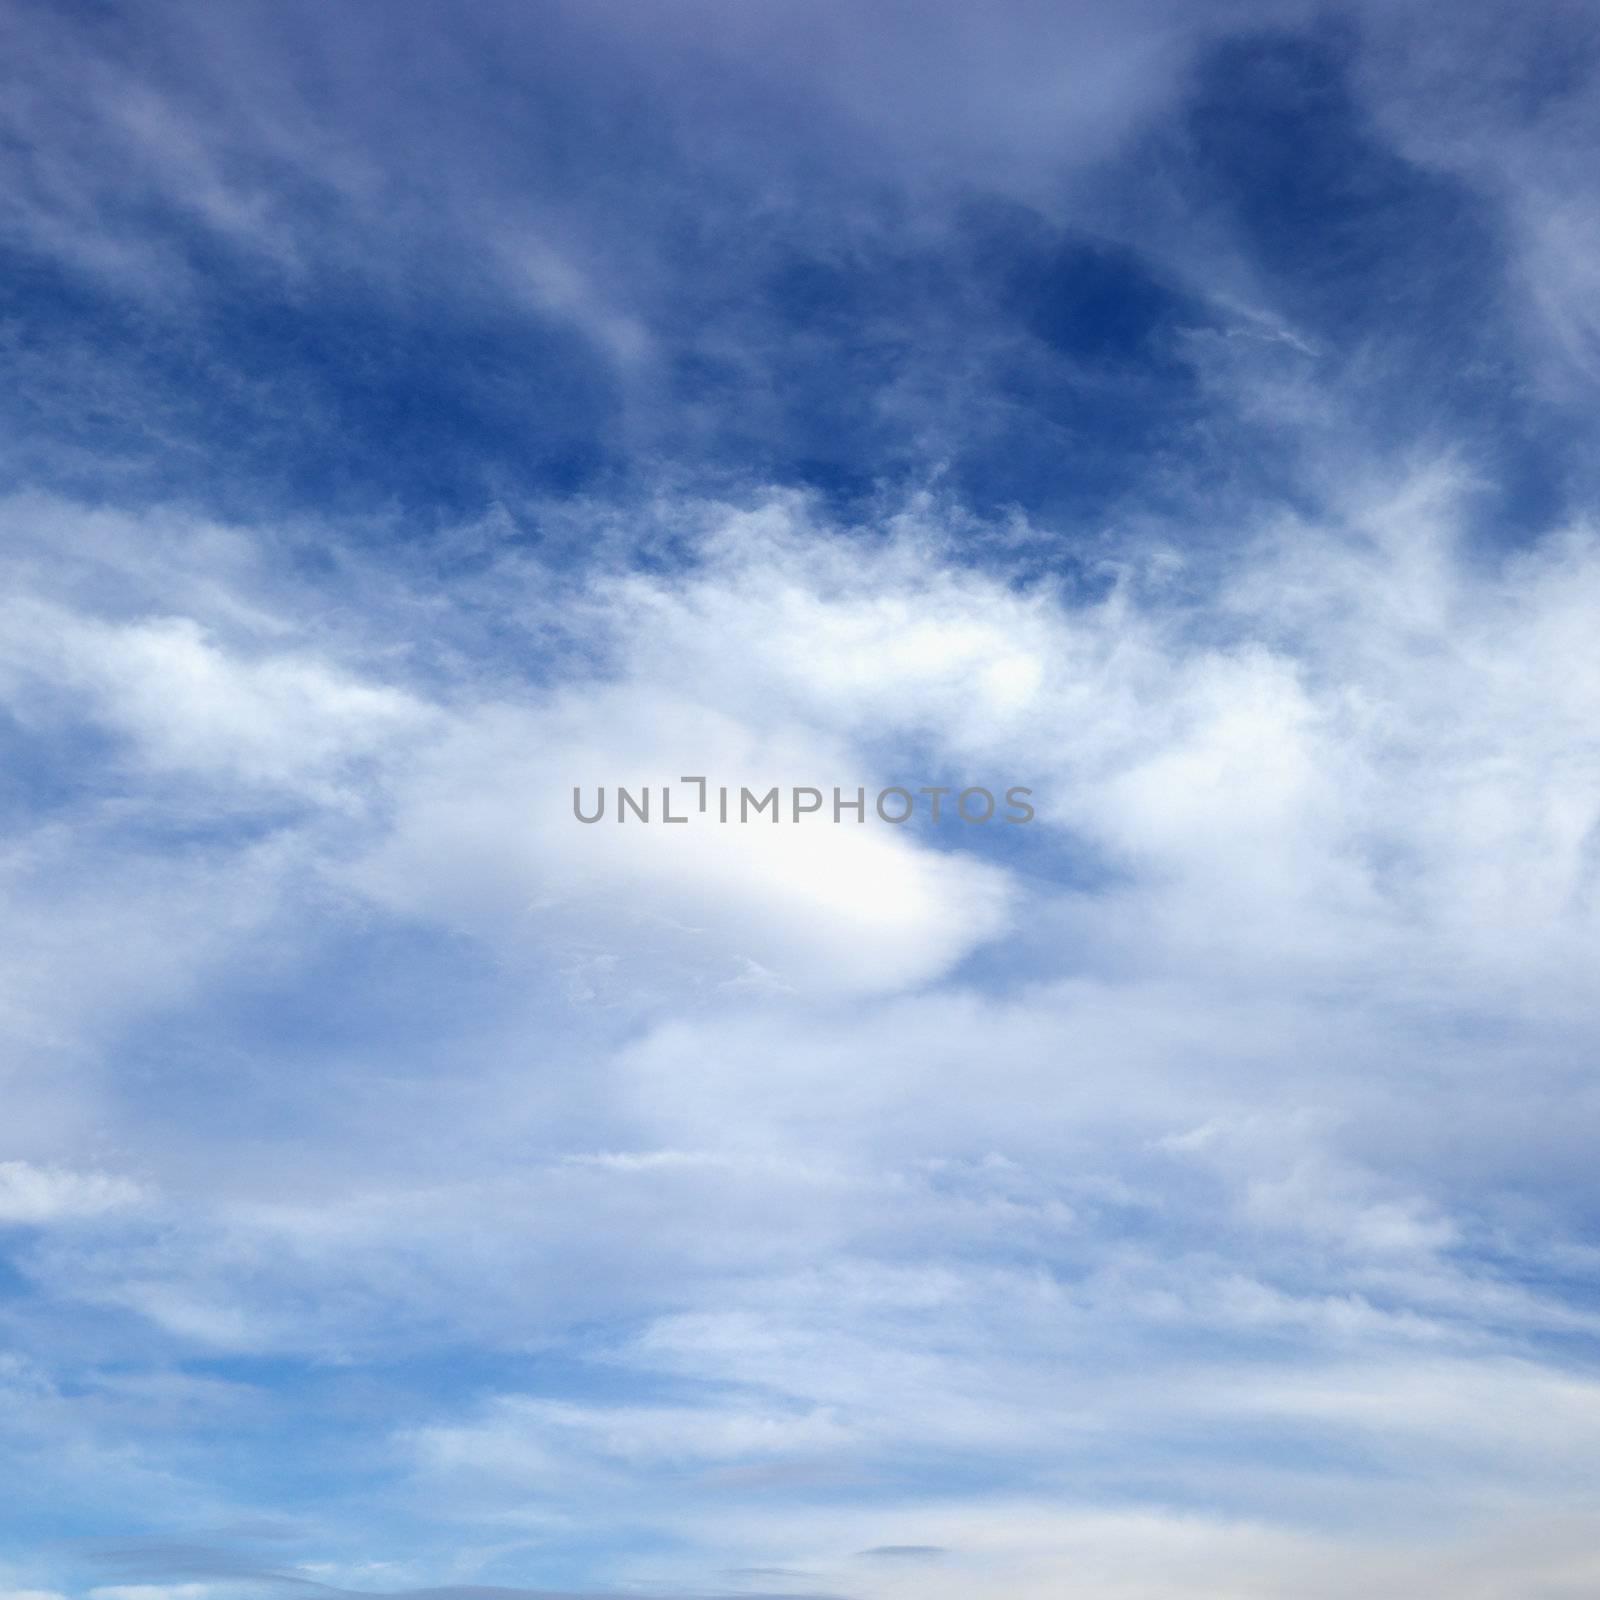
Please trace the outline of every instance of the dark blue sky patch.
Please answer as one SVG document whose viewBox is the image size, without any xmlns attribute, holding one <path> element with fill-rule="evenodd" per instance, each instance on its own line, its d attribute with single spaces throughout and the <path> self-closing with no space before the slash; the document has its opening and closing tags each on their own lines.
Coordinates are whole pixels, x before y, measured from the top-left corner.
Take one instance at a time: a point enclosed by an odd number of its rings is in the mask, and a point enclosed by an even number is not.
<svg viewBox="0 0 1600 1600">
<path fill-rule="evenodd" d="M 1094 365 L 1132 363 L 1176 380 L 1183 378 L 1170 346 L 1174 327 L 1206 325 L 1214 320 L 1201 304 L 1161 283 L 1132 251 L 1102 240 L 1070 236 L 1039 240 L 1033 250 L 1018 251 L 1008 274 L 1008 300 L 1028 328 L 1065 357 Z"/>
<path fill-rule="evenodd" d="M 1412 345 L 1447 328 L 1465 332 L 1478 326 L 1498 299 L 1505 252 L 1479 200 L 1457 179 L 1416 166 L 1379 139 L 1349 86 L 1349 45 L 1339 37 L 1268 35 L 1227 42 L 1212 54 L 1199 73 L 1185 131 L 1200 202 L 1227 207 L 1256 268 L 1268 274 L 1289 314 L 1321 334 L 1350 338 L 1377 331 Z"/>
<path fill-rule="evenodd" d="M 1375 448 L 1408 452 L 1457 449 L 1496 486 L 1479 525 L 1484 536 L 1515 543 L 1537 534 L 1561 513 L 1577 422 L 1567 408 L 1536 391 L 1522 366 L 1509 233 L 1490 200 L 1448 171 L 1417 166 L 1381 138 L 1351 84 L 1352 44 L 1332 30 L 1313 35 L 1271 34 L 1233 40 L 1213 51 L 1198 73 L 1183 133 L 1184 165 L 1197 217 L 1223 216 L 1278 313 L 1316 346 L 1331 388 L 1359 420 Z"/>
<path fill-rule="evenodd" d="M 753 66 L 704 82 L 687 70 L 710 45 L 693 30 L 649 41 L 554 7 L 531 18 L 493 12 L 419 52 L 414 25 L 375 33 L 347 13 L 328 18 L 315 53 L 299 47 L 305 16 L 278 25 L 248 6 L 174 38 L 233 64 L 270 51 L 277 111 L 311 114 L 316 148 L 371 163 L 358 203 L 325 177 L 229 137 L 217 152 L 301 261 L 293 272 L 202 226 L 148 184 L 108 192 L 106 226 L 171 259 L 179 284 L 169 299 L 112 290 L 20 254 L 9 263 L 0 328 L 12 371 L 8 465 L 86 497 L 183 498 L 225 516 L 384 514 L 410 535 L 480 516 L 487 505 L 596 494 L 622 500 L 655 483 L 734 496 L 764 481 L 812 488 L 847 522 L 882 496 L 938 480 L 988 517 L 1019 507 L 1076 545 L 1133 516 L 1187 519 L 1202 543 L 1239 521 L 1233 503 L 1294 493 L 1294 433 L 1196 380 L 1191 334 L 1225 332 L 1231 316 L 1204 292 L 1205 265 L 1064 225 L 999 189 L 955 185 L 920 195 L 852 155 L 803 88 Z M 1133 211 L 1180 197 L 1189 230 L 1246 258 L 1268 308 L 1314 345 L 1319 374 L 1373 435 L 1399 451 L 1450 443 L 1477 452 L 1502 488 L 1483 514 L 1513 540 L 1555 518 L 1580 459 L 1581 421 L 1533 392 L 1508 315 L 1507 242 L 1486 201 L 1448 173 L 1416 167 L 1380 138 L 1351 83 L 1351 39 L 1326 30 L 1236 36 L 1197 66 L 1186 102 L 1103 168 Z M 649 351 L 630 371 L 580 317 L 516 298 L 485 240 L 547 242 L 578 280 L 598 269 L 602 310 L 638 327 Z M 193 105 L 219 110 L 222 85 L 162 55 L 156 26 L 108 28 L 85 28 Z"/>
<path fill-rule="evenodd" d="M 506 489 L 559 494 L 590 486 L 616 457 L 619 400 L 608 363 L 576 332 L 532 317 L 461 305 L 459 298 L 291 298 L 261 276 L 213 258 L 209 275 L 212 291 L 200 305 L 155 306 L 90 290 L 44 268 L 11 272 L 4 313 L 20 381 L 11 398 L 14 462 L 72 491 L 89 491 L 112 459 L 120 490 L 152 501 L 179 495 L 216 513 L 248 518 L 266 511 L 358 514 L 389 506 L 426 520 L 467 516 Z"/>
</svg>

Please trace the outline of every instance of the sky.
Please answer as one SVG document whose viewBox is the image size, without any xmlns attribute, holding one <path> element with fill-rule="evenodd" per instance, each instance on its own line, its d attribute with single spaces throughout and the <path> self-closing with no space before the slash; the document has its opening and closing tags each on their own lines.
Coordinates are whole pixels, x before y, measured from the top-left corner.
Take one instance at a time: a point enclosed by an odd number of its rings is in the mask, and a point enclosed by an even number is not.
<svg viewBox="0 0 1600 1600">
<path fill-rule="evenodd" d="M 0 926 L 0 1600 L 268 1600 L 300 1594 L 687 1600 L 1579 1600 L 1600 1591 L 1600 1083 L 1600 33 L 1586 4 L 1419 0 L 867 0 L 340 0 L 0 0 Z M 579 823 L 572 790 L 684 787 L 864 789 L 867 817 Z M 872 816 L 882 788 L 1029 789 L 1030 823 Z"/>
</svg>

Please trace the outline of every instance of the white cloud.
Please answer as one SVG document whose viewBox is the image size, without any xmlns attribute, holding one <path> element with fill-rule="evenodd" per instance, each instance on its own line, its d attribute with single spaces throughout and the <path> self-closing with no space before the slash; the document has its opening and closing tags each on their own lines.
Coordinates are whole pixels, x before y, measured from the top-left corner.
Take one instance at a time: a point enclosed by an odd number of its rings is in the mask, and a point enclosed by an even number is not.
<svg viewBox="0 0 1600 1600">
<path fill-rule="evenodd" d="M 1316 1595 L 1341 1596 L 1409 1564 L 1428 1576 L 1472 1566 L 1445 1539 L 1412 1552 L 1294 1532 L 1320 1503 L 1374 1529 L 1397 1503 L 1420 1518 L 1503 1496 L 1508 1526 L 1575 1507 L 1570 1463 L 1591 1445 L 1593 1397 L 1536 1342 L 1592 1332 L 1590 1315 L 1561 1290 L 1580 1238 L 1557 1204 L 1531 1212 L 1508 1191 L 1528 1169 L 1586 1170 L 1573 1089 L 1587 1028 L 1595 686 L 1580 664 L 1600 556 L 1581 528 L 1488 572 L 1454 548 L 1460 475 L 1438 470 L 1352 494 L 1319 524 L 1260 529 L 1248 564 L 1132 560 L 1098 600 L 1018 588 L 960 565 L 925 500 L 875 542 L 842 538 L 800 501 L 667 512 L 703 536 L 688 567 L 586 584 L 563 625 L 585 648 L 533 660 L 408 656 L 392 592 L 342 634 L 304 628 L 226 538 L 180 612 L 147 610 L 136 563 L 119 593 L 40 564 L 15 600 L 14 691 L 36 716 L 40 659 L 77 718 L 116 733 L 127 793 L 160 816 L 205 784 L 216 815 L 252 816 L 265 792 L 295 801 L 281 835 L 213 841 L 183 869 L 112 850 L 104 879 L 67 872 L 77 813 L 37 830 L 13 859 L 44 968 L 99 996 L 105 1040 L 149 998 L 199 995 L 205 971 L 276 927 L 286 945 L 328 916 L 463 937 L 497 963 L 494 1015 L 378 1063 L 327 1049 L 306 1076 L 237 1083 L 238 1118 L 271 1107 L 221 1164 L 172 1123 L 182 1084 L 116 1104 L 80 1072 L 70 1119 L 63 1084 L 33 1081 L 18 1205 L 87 1216 L 116 1183 L 35 1155 L 102 1115 L 164 1198 L 126 1209 L 115 1240 L 43 1237 L 28 1271 L 51 1303 L 133 1316 L 176 1349 L 353 1357 L 467 1339 L 501 1351 L 585 1337 L 574 1358 L 658 1395 L 604 1403 L 496 1388 L 401 1430 L 414 1492 L 467 1528 L 631 1527 L 684 1547 L 684 1587 L 715 1558 L 816 1570 L 841 1591 L 894 1594 L 915 1582 L 893 1562 L 858 1573 L 847 1552 L 877 1545 L 946 1544 L 945 1592 L 1045 1589 L 1064 1563 L 1166 1598 L 1242 1569 L 1243 1593 L 1283 1593 L 1310 1554 L 1339 1568 Z M 973 780 L 1032 784 L 1041 814 L 1001 861 L 882 826 L 584 827 L 569 814 L 572 784 L 675 784 L 685 772 L 753 784 Z M 908 1458 L 1011 1476 L 1019 1499 L 896 1502 L 884 1485 Z M 1113 1504 L 1143 1458 L 1194 1514 L 1098 1511 L 1064 1526 L 1037 1487 Z M 526 569 L 511 561 L 473 592 L 513 638 L 551 626 Z M 762 1510 L 776 1485 L 861 1495 L 848 1539 Z M 1376 1470 L 1264 1468 L 1251 1441 L 1328 1439 Z M 1450 1404 L 1426 1373 L 1494 1381 L 1492 1418 Z M 723 1497 L 716 1528 L 683 1503 L 682 1484 Z M 1014 1550 L 983 1528 L 1012 1513 L 1034 1519 Z M 86 1023 L 62 1002 L 49 1014 L 81 1052 Z M 1414 1461 L 1429 1464 L 1427 1490 L 1385 1487 Z M 1249 1526 L 1206 1509 L 1220 1479 Z M 1525 1489 L 1511 1493 L 1493 1463 L 1509 1451 Z"/>
<path fill-rule="evenodd" d="M 615 951 L 625 982 L 639 958 L 689 976 L 699 988 L 742 988 L 764 973 L 774 989 L 812 993 L 875 992 L 926 982 L 1004 928 L 1011 893 L 1004 874 L 990 865 L 919 846 L 877 821 L 718 822 L 716 785 L 731 785 L 735 817 L 742 785 L 758 793 L 803 785 L 878 793 L 872 757 L 858 747 L 775 718 L 738 720 L 699 699 L 692 679 L 679 694 L 633 679 L 568 688 L 542 705 L 496 707 L 465 717 L 397 783 L 393 830 L 354 870 L 351 881 L 393 909 L 446 920 L 513 946 L 557 945 L 593 958 Z M 686 774 L 706 776 L 713 787 L 709 813 L 680 828 L 660 823 L 660 791 L 670 787 L 679 815 L 691 810 L 697 790 L 679 781 Z M 657 823 L 632 825 L 616 821 L 616 786 L 654 790 Z M 581 787 L 588 810 L 600 785 L 611 795 L 605 822 L 587 826 L 574 818 L 572 790 Z"/>
<path fill-rule="evenodd" d="M 832 1506 L 826 1512 L 756 1511 L 737 1528 L 741 1547 L 805 1571 L 820 1586 L 889 1600 L 944 1599 L 999 1592 L 1032 1600 L 1060 1594 L 1065 1583 L 1114 1600 L 1202 1600 L 1220 1593 L 1246 1600 L 1353 1600 L 1373 1594 L 1447 1594 L 1473 1600 L 1507 1600 L 1530 1590 L 1560 1600 L 1578 1600 L 1591 1591 L 1598 1570 L 1582 1513 L 1543 1513 L 1511 1525 L 1495 1520 L 1504 1508 L 1491 1502 L 1480 1525 L 1426 1538 L 1400 1527 L 1367 1538 L 1315 1526 L 1278 1528 L 1246 1515 L 1171 1507 L 1124 1510 L 1065 1504 L 1060 1496 L 995 1495 L 971 1501 L 939 1501 L 886 1507 Z M 938 1545 L 945 1552 L 936 1559 L 886 1561 L 843 1554 L 851 1547 Z M 712 1537 L 712 1514 L 701 1512 L 695 1520 Z"/>
<path fill-rule="evenodd" d="M 359 759 L 424 725 L 425 711 L 410 696 L 385 686 L 361 682 L 310 656 L 282 650 L 248 651 L 223 644 L 193 617 L 171 616 L 116 623 L 77 615 L 44 601 L 18 599 L 0 618 L 11 695 L 82 693 L 91 718 L 127 737 L 138 761 L 152 768 L 304 791 L 327 803 L 336 798 L 329 770 Z"/>
<path fill-rule="evenodd" d="M 177 1583 L 141 1583 L 97 1586 L 88 1591 L 92 1600 L 211 1600 L 239 1592 L 240 1588 L 253 1589 L 255 1585 L 221 1582 L 196 1582 Z"/>
<path fill-rule="evenodd" d="M 24 1161 L 0 1161 L 0 1223 L 42 1224 L 61 1220 L 95 1216 L 136 1205 L 144 1198 L 141 1188 L 126 1178 L 108 1174 L 39 1167 Z"/>
</svg>

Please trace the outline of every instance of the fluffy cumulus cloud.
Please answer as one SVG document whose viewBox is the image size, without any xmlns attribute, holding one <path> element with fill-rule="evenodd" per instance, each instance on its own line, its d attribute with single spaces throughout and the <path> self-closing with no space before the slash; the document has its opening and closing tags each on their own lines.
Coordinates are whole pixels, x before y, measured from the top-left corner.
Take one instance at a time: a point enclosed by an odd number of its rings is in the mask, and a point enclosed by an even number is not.
<svg viewBox="0 0 1600 1600">
<path fill-rule="evenodd" d="M 0 1153 L 1 1599 L 232 1600 L 305 1587 L 383 1594 L 1194 1597 L 1583 1596 L 1595 1589 L 1595 952 L 1600 943 L 1600 546 L 1582 237 L 1594 65 L 1575 12 L 1465 10 L 1454 34 L 1424 5 L 860 9 L 255 7 L 133 15 L 10 8 L 7 57 L 32 86 L 4 99 L 8 495 L 0 503 L 4 1108 Z M 1033 819 L 963 821 L 956 795 L 1027 788 Z M 783 815 L 740 818 L 740 794 L 778 788 Z M 917 797 L 907 823 L 874 814 L 891 787 Z"/>
</svg>

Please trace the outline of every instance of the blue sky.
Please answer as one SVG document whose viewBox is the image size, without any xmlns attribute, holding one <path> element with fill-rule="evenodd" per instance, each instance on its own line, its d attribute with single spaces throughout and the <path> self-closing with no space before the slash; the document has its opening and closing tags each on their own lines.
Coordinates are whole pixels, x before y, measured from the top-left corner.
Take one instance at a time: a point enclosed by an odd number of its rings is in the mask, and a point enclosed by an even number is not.
<svg viewBox="0 0 1600 1600">
<path fill-rule="evenodd" d="M 34 4 L 0 3 L 0 467 L 4 1102 L 0 1163 L 0 1600 L 248 1600 L 295 1591 L 887 1600 L 1367 1600 L 1578 1600 L 1599 1585 L 1595 1135 L 1600 881 L 1597 40 L 1584 6 L 1395 3 L 771 4 Z M 733 784 L 1030 786 L 1032 825 L 581 826 L 572 786 L 677 783 L 686 772 Z"/>
</svg>

